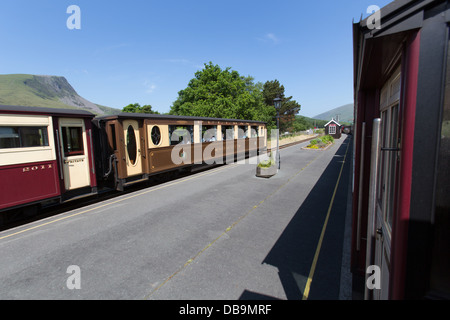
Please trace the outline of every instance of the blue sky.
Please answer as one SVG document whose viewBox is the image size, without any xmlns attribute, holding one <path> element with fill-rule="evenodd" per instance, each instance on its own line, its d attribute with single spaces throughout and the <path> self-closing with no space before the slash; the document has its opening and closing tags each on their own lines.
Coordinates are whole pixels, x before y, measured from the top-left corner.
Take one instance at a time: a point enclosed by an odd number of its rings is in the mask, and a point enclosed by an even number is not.
<svg viewBox="0 0 450 320">
<path fill-rule="evenodd" d="M 210 61 L 224 68 L 229 67 L 245 76 L 249 75 L 261 82 L 277 79 L 286 87 L 286 93 L 302 105 L 301 115 L 312 116 L 353 101 L 352 20 L 359 21 L 361 16 L 369 16 L 366 12 L 370 5 L 384 6 L 390 2 L 385 0 L 304 1 L 300 0 L 229 0 L 225 1 L 209 0 L 134 0 L 124 1 L 84 0 L 1 0 L 0 7 L 0 74 L 31 74 L 64 76 L 80 95 L 93 102 L 120 109 L 130 103 L 150 104 L 159 112 L 168 112 L 179 91 L 185 88 L 196 72 Z M 68 30 L 66 22 L 70 15 L 66 12 L 69 5 L 77 5 L 81 10 L 81 30 Z"/>
</svg>

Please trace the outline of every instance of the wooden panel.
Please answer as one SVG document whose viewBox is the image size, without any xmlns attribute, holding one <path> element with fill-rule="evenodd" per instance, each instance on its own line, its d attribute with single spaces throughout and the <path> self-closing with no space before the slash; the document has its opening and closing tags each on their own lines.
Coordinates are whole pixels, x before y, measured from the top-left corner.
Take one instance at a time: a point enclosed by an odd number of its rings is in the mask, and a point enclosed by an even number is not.
<svg viewBox="0 0 450 320">
<path fill-rule="evenodd" d="M 21 205 L 50 198 L 56 197 L 60 195 L 58 167 L 56 161 L 42 162 L 0 167 L 0 181 L 3 181 L 0 185 L 0 209 L 4 209 L 9 207 Z"/>
</svg>

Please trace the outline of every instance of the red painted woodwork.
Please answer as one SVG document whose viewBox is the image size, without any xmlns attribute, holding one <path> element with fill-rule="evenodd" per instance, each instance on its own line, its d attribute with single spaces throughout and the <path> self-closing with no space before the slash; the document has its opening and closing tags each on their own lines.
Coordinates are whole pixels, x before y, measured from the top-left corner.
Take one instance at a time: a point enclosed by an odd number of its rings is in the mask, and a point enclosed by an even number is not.
<svg viewBox="0 0 450 320">
<path fill-rule="evenodd" d="M 17 206 L 42 200 L 57 197 L 60 195 L 58 168 L 56 161 L 46 161 L 42 162 L 7 166 L 0 167 L 0 210 L 5 208 Z"/>
</svg>

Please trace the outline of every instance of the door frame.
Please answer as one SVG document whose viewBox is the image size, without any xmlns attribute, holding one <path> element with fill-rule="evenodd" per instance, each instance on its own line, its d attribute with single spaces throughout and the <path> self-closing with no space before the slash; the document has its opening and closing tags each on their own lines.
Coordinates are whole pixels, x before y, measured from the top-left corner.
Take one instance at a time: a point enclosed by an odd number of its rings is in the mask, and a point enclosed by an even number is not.
<svg viewBox="0 0 450 320">
<path fill-rule="evenodd" d="M 390 296 L 390 280 L 391 266 L 392 232 L 397 208 L 396 204 L 398 199 L 398 185 L 401 132 L 400 103 L 401 81 L 401 69 L 399 66 L 382 88 L 380 96 L 380 117 L 377 121 L 378 125 L 374 126 L 373 139 L 372 155 L 371 187 L 368 228 L 368 240 L 366 268 L 373 263 L 380 269 L 380 289 L 374 289 L 371 295 L 372 299 L 388 300 Z M 371 296 L 366 287 L 366 300 Z"/>
<path fill-rule="evenodd" d="M 61 163 L 61 171 L 64 184 L 64 190 L 69 191 L 91 186 L 90 156 L 88 145 L 87 133 L 85 123 L 83 118 L 58 118 L 58 131 L 59 129 L 58 137 L 59 143 L 58 147 L 60 151 Z M 67 128 L 70 127 L 81 128 L 81 140 L 83 144 L 83 154 L 75 154 L 67 156 L 64 147 L 64 139 L 63 128 Z M 70 168 L 70 166 L 77 166 L 78 169 L 76 175 Z M 76 181 L 75 176 L 78 178 L 79 182 L 73 182 Z M 79 173 L 83 173 L 80 180 Z"/>
</svg>

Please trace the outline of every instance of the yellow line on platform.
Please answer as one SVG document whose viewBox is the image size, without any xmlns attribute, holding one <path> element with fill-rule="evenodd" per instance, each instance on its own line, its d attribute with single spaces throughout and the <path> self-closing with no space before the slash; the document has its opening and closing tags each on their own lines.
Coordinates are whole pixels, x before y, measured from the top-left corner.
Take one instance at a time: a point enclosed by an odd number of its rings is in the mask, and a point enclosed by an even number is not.
<svg viewBox="0 0 450 320">
<path fill-rule="evenodd" d="M 305 288 L 304 291 L 302 300 L 307 300 L 309 296 L 310 289 L 320 253 L 324 236 L 326 231 L 327 226 L 331 211 L 340 181 L 343 170 L 347 155 L 350 143 L 348 142 L 346 151 L 340 171 L 334 190 L 328 209 L 327 214 L 322 230 L 316 250 Z"/>
</svg>

